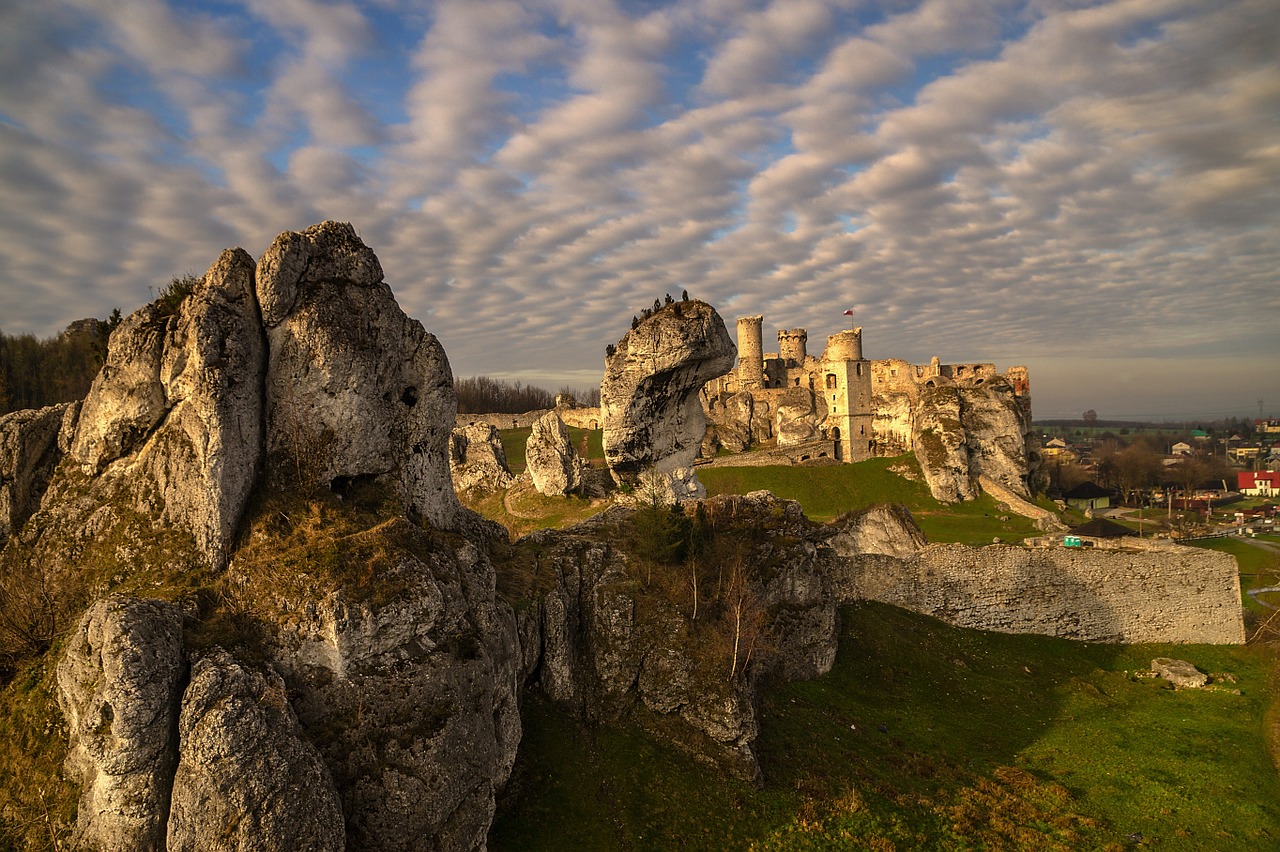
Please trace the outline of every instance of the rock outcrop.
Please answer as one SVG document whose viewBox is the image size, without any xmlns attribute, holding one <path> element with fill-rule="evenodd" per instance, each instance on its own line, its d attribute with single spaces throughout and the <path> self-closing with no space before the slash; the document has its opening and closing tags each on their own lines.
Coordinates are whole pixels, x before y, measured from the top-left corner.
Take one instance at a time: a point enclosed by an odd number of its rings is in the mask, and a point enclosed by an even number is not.
<svg viewBox="0 0 1280 852">
<path fill-rule="evenodd" d="M 242 249 L 225 251 L 171 316 L 157 301 L 132 314 L 112 333 L 107 360 L 84 402 L 69 456 L 85 475 L 121 484 L 137 511 L 192 534 L 205 561 L 217 567 L 224 563 L 238 521 L 257 476 L 262 452 L 261 386 L 267 355 L 253 292 L 254 262 Z"/>
<path fill-rule="evenodd" d="M 526 469 L 536 490 L 543 495 L 561 496 L 575 492 L 583 487 L 586 464 L 573 446 L 567 427 L 556 412 L 552 411 L 535 422 L 526 443 Z"/>
<path fill-rule="evenodd" d="M 668 305 L 648 316 L 622 338 L 607 359 L 600 393 L 605 459 L 616 482 L 632 485 L 647 468 L 662 473 L 692 466 L 704 436 L 706 422 L 698 393 L 708 381 L 727 372 L 734 364 L 736 351 L 721 318 L 711 306 L 697 300 Z"/>
<path fill-rule="evenodd" d="M 969 448 L 961 417 L 961 395 L 956 387 L 948 385 L 923 389 L 915 415 L 913 431 L 913 448 L 926 482 L 935 498 L 945 504 L 975 499 L 980 492 L 975 477 L 971 476 Z"/>
<path fill-rule="evenodd" d="M 900 504 L 873 506 L 862 512 L 842 515 L 830 526 L 832 534 L 828 542 L 838 556 L 851 557 L 867 554 L 878 554 L 896 557 L 906 557 L 914 554 L 927 545 L 927 540 L 914 518 L 906 508 Z"/>
<path fill-rule="evenodd" d="M 408 511 L 443 529 L 457 525 L 460 511 L 449 470 L 448 443 L 457 409 L 451 369 L 439 341 L 401 311 L 384 279 L 380 262 L 347 223 L 325 222 L 300 231 L 281 234 L 261 258 L 255 283 L 271 354 L 266 380 L 268 477 L 278 486 L 338 487 L 360 478 L 382 478 L 392 483 Z"/>
<path fill-rule="evenodd" d="M 746 497 L 716 498 L 703 505 L 704 523 L 724 537 L 724 584 L 713 574 L 705 578 L 700 601 L 670 594 L 672 588 L 688 588 L 688 582 L 659 582 L 653 579 L 675 568 L 647 564 L 618 545 L 632 535 L 639 511 L 618 508 L 567 530 L 545 530 L 522 539 L 521 546 L 537 552 L 536 571 L 552 585 L 535 606 L 521 610 L 520 633 L 526 649 L 526 668 L 548 696 L 590 719 L 606 719 L 637 712 L 660 736 L 742 778 L 760 777 L 751 746 L 759 732 L 754 689 L 758 677 L 771 672 L 786 679 L 812 678 L 829 670 L 834 660 L 837 631 L 834 599 L 828 580 L 830 551 L 822 546 L 797 506 L 761 492 Z"/>
<path fill-rule="evenodd" d="M 68 774 L 79 779 L 83 788 L 75 830 L 76 846 L 103 852 L 132 852 L 164 849 L 175 760 L 173 745 L 177 725 L 181 683 L 185 674 L 181 612 L 172 603 L 112 597 L 94 604 L 83 616 L 57 669 L 58 699 L 69 730 Z"/>
<path fill-rule="evenodd" d="M 455 491 L 460 494 L 475 491 L 491 491 L 509 487 L 515 480 L 508 466 L 499 431 L 493 426 L 483 421 L 453 429 L 450 440 L 450 470 Z"/>
<path fill-rule="evenodd" d="M 210 852 L 262 850 L 341 850 L 345 848 L 343 815 L 330 775 L 315 747 L 305 738 L 289 704 L 284 683 L 278 675 L 256 672 L 242 667 L 226 651 L 216 650 L 196 660 L 183 701 L 179 725 L 179 759 L 173 782 L 165 852 Z"/>
<path fill-rule="evenodd" d="M 4 545 L 10 535 L 19 529 L 36 510 L 57 465 L 66 451 L 80 407 L 80 403 L 65 403 L 36 410 L 17 411 L 0 417 L 0 548 Z"/>
<path fill-rule="evenodd" d="M 790 388 L 781 394 L 776 403 L 775 418 L 775 428 L 778 446 L 789 446 L 805 443 L 821 437 L 817 425 L 825 416 L 825 410 L 820 416 L 815 405 L 815 394 L 807 388 Z"/>
<path fill-rule="evenodd" d="M 355 574 L 321 572 L 280 585 L 269 567 L 278 556 L 247 553 L 232 569 L 232 582 L 252 595 L 265 615 L 264 653 L 283 676 L 302 727 L 316 742 L 341 798 L 349 846 L 367 850 L 481 849 L 494 813 L 496 793 L 510 773 L 521 734 L 517 695 L 521 684 L 520 652 L 512 610 L 497 600 L 494 568 L 485 552 L 492 537 L 506 538 L 505 531 L 472 521 L 464 540 L 423 529 L 403 518 L 394 518 L 342 539 L 363 568 Z M 320 564 L 331 545 L 322 541 L 295 557 Z M 249 535 L 268 536 L 274 520 L 269 516 L 254 519 Z"/>
</svg>

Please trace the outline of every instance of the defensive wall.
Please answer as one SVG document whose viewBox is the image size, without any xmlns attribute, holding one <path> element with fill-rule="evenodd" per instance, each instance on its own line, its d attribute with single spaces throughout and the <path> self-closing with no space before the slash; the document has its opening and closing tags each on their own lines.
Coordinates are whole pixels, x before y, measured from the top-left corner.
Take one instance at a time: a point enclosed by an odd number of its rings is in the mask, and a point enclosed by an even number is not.
<svg viewBox="0 0 1280 852">
<path fill-rule="evenodd" d="M 1097 642 L 1240 644 L 1244 639 L 1238 567 L 1233 556 L 1178 545 L 1151 552 L 1094 551 L 1071 548 L 1033 549 L 1011 546 L 970 547 L 952 544 L 934 544 L 907 558 L 878 555 L 849 556 L 833 581 L 841 601 L 874 600 L 930 615 L 957 626 L 1011 633 L 1030 633 Z"/>
<path fill-rule="evenodd" d="M 481 422 L 487 423 L 500 430 L 532 427 L 533 423 L 552 410 L 557 412 L 566 425 L 576 428 L 595 430 L 601 428 L 602 418 L 598 407 L 544 409 L 521 413 L 458 413 L 455 419 L 455 429 Z"/>
</svg>

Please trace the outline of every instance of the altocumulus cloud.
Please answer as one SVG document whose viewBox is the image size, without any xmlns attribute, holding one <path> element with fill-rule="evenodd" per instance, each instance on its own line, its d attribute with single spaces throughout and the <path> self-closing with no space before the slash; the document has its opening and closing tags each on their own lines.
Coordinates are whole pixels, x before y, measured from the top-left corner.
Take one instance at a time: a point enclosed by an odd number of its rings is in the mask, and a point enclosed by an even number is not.
<svg viewBox="0 0 1280 852">
<path fill-rule="evenodd" d="M 979 359 L 1032 365 L 1038 413 L 1254 413 L 1259 396 L 1279 404 L 1280 231 L 1280 7 L 1270 0 L 1119 0 L 1112 2 L 935 0 L 870 3 L 836 0 L 683 0 L 639 3 L 580 0 L 456 2 L 265 0 L 178 3 L 161 0 L 53 0 L 0 7 L 0 329 L 51 335 L 74 318 L 134 307 L 174 275 L 201 271 L 226 245 L 261 252 L 277 232 L 328 218 L 350 220 L 380 256 L 403 307 L 441 337 L 459 375 L 486 373 L 555 385 L 596 381 L 605 348 L 646 304 L 684 289 L 715 304 L 726 317 L 763 312 L 776 327 L 807 326 L 815 349 L 853 307 L 873 357 Z"/>
</svg>

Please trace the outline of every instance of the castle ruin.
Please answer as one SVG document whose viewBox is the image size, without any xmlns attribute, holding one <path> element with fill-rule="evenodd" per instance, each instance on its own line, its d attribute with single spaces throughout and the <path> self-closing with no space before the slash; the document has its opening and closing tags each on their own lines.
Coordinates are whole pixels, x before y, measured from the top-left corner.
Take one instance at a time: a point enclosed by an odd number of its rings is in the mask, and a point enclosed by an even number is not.
<svg viewBox="0 0 1280 852">
<path fill-rule="evenodd" d="M 778 351 L 763 352 L 763 315 L 738 318 L 738 360 L 735 370 L 709 383 L 703 390 L 703 403 L 713 421 L 723 418 L 726 402 L 743 391 L 752 396 L 755 417 L 765 422 L 762 434 L 780 447 L 803 445 L 810 452 L 803 458 L 829 456 L 841 462 L 858 462 L 874 456 L 893 456 L 912 450 L 912 410 L 925 389 L 944 387 L 975 388 L 998 379 L 1007 382 L 1030 418 L 1029 374 L 1025 366 L 1013 366 L 1001 374 L 993 363 L 942 364 L 937 356 L 927 365 L 915 365 L 901 359 L 868 360 L 863 353 L 862 327 L 858 326 L 828 336 L 824 350 L 818 358 L 807 353 L 808 330 L 799 328 L 777 330 Z M 783 428 L 779 415 L 800 402 L 803 396 L 811 405 L 812 432 Z M 829 451 L 819 448 L 818 443 L 829 444 Z"/>
</svg>

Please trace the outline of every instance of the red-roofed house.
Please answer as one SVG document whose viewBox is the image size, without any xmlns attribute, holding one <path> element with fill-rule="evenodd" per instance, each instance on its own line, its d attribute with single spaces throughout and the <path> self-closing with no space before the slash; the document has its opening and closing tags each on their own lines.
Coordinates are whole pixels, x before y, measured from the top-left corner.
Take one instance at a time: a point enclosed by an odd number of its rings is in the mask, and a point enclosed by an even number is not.
<svg viewBox="0 0 1280 852">
<path fill-rule="evenodd" d="M 1254 472 L 1238 472 L 1238 490 L 1242 495 L 1265 497 L 1280 496 L 1280 472 L 1254 471 Z"/>
</svg>

